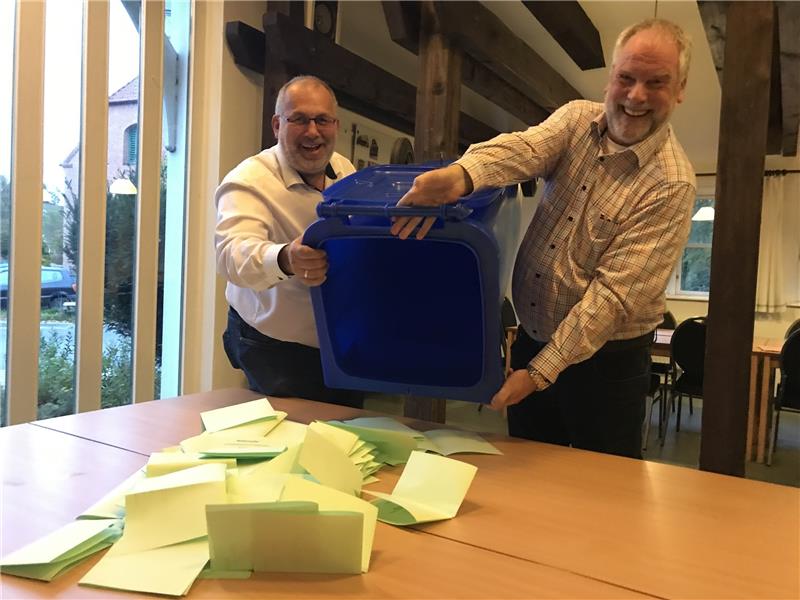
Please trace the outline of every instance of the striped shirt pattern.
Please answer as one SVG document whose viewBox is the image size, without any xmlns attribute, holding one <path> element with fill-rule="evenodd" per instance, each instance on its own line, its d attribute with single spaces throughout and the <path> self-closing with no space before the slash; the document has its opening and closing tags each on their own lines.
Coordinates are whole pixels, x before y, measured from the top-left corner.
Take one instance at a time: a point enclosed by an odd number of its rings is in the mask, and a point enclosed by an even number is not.
<svg viewBox="0 0 800 600">
<path fill-rule="evenodd" d="M 523 328 L 532 338 L 548 343 L 530 364 L 552 383 L 566 367 L 589 358 L 608 341 L 633 338 L 653 330 L 661 322 L 665 306 L 665 290 L 672 270 L 688 238 L 696 187 L 694 171 L 668 123 L 640 142 L 619 152 L 607 153 L 603 140 L 607 127 L 603 104 L 581 100 L 565 104 L 542 123 L 523 132 L 502 135 L 471 147 L 458 162 L 468 172 L 476 189 L 526 181 L 536 177 L 544 178 L 544 195 L 519 249 L 515 263 L 512 288 L 514 305 Z"/>
</svg>

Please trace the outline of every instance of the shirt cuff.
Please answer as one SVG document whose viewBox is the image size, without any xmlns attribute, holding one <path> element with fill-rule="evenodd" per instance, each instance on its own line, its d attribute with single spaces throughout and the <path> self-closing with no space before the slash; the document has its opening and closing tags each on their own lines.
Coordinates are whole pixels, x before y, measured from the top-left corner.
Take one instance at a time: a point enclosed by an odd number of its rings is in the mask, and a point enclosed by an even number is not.
<svg viewBox="0 0 800 600">
<path fill-rule="evenodd" d="M 483 162 L 485 158 L 483 159 L 466 154 L 456 161 L 454 163 L 460 165 L 468 174 L 473 184 L 473 192 L 486 185 L 482 182 L 483 168 Z"/>
<path fill-rule="evenodd" d="M 271 244 L 268 248 L 265 254 L 263 264 L 264 269 L 267 280 L 273 282 L 282 281 L 290 278 L 292 276 L 285 273 L 280 267 L 278 261 L 278 256 L 280 252 L 286 244 Z"/>
<path fill-rule="evenodd" d="M 566 362 L 552 343 L 548 343 L 530 362 L 529 365 L 543 375 L 551 384 L 555 382 L 560 373 L 568 366 Z"/>
</svg>

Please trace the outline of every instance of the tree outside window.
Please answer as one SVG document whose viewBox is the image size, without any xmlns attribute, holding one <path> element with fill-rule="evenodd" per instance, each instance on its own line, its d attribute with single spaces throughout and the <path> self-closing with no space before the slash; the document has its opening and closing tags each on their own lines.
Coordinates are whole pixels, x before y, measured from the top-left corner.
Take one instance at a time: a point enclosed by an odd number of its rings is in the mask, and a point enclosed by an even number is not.
<svg viewBox="0 0 800 600">
<path fill-rule="evenodd" d="M 684 249 L 674 277 L 674 289 L 669 290 L 675 294 L 707 297 L 710 287 L 710 272 L 713 229 L 713 220 L 692 220 L 690 233 L 688 241 Z M 707 197 L 697 197 L 692 215 L 697 215 L 702 207 L 714 207 L 714 199 Z"/>
</svg>

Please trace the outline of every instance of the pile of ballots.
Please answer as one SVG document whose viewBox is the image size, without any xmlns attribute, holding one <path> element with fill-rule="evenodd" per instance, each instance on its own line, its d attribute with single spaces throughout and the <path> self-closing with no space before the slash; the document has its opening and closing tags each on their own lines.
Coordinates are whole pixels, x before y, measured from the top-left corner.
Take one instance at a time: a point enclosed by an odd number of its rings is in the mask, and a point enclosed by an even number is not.
<svg viewBox="0 0 800 600">
<path fill-rule="evenodd" d="M 274 410 L 266 398 L 201 413 L 202 433 L 149 456 L 148 463 L 64 527 L 0 559 L 0 573 L 49 581 L 100 550 L 109 550 L 80 581 L 80 585 L 176 596 L 185 595 L 197 578 L 248 578 L 255 572 L 368 573 L 377 521 L 404 526 L 456 517 L 478 468 L 446 457 L 457 452 L 501 454 L 499 450 L 474 433 L 451 430 L 417 431 L 389 417 L 367 417 L 344 421 L 314 422 L 309 425 L 289 421 L 285 412 Z M 376 475 L 384 465 L 406 465 L 391 494 L 362 488 L 379 480 Z"/>
</svg>

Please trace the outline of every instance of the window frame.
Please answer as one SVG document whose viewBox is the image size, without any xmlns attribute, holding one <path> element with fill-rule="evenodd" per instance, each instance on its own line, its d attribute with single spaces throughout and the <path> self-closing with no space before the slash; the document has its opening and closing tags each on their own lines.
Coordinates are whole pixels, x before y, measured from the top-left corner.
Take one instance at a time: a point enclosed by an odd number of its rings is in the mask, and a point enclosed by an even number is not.
<svg viewBox="0 0 800 600">
<path fill-rule="evenodd" d="M 682 249 L 674 267 L 667 286 L 666 295 L 668 299 L 708 301 L 710 292 L 704 291 L 682 290 L 682 264 L 684 255 L 687 249 L 699 248 L 712 250 L 713 246 L 713 240 L 708 243 L 692 242 L 688 240 Z M 692 213 L 692 217 L 696 213 L 698 200 L 711 200 L 711 206 L 716 206 L 716 175 L 705 175 L 698 177 Z"/>
</svg>

